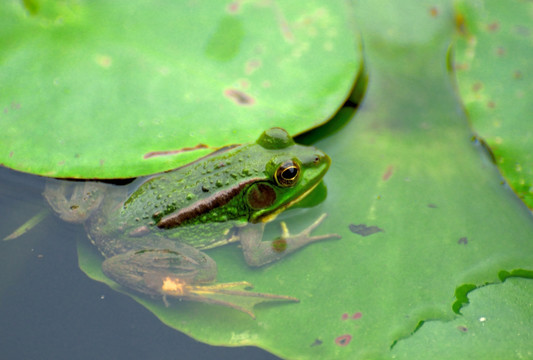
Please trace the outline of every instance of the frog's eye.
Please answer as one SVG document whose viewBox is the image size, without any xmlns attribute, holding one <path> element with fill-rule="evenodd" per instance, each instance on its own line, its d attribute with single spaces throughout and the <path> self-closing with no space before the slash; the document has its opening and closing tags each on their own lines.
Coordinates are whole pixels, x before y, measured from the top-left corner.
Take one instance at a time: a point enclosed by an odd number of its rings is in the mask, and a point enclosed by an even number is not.
<svg viewBox="0 0 533 360">
<path fill-rule="evenodd" d="M 291 161 L 286 161 L 281 165 L 277 168 L 275 175 L 275 179 L 278 185 L 284 187 L 289 187 L 293 185 L 297 182 L 300 172 L 300 168 L 297 162 Z"/>
</svg>

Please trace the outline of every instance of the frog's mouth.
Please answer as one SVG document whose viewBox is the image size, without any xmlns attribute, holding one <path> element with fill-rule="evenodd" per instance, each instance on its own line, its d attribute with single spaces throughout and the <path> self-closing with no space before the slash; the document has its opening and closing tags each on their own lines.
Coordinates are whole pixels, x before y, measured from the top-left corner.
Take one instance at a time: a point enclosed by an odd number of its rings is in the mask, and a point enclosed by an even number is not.
<svg viewBox="0 0 533 360">
<path fill-rule="evenodd" d="M 318 181 L 308 189 L 298 196 L 290 201 L 269 213 L 267 213 L 258 218 L 255 222 L 261 222 L 266 223 L 272 221 L 282 212 L 294 204 L 297 203 L 310 194 L 319 184 L 321 179 Z"/>
</svg>

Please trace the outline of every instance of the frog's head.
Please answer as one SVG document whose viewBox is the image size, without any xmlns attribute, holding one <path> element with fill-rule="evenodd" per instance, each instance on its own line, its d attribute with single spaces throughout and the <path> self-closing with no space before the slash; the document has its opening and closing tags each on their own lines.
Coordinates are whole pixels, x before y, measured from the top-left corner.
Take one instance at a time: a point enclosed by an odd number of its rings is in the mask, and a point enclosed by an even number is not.
<svg viewBox="0 0 533 360">
<path fill-rule="evenodd" d="M 283 128 L 273 128 L 264 132 L 256 142 L 262 149 L 261 150 L 267 157 L 265 163 L 265 179 L 254 183 L 248 188 L 245 194 L 246 201 L 251 210 L 250 217 L 250 222 L 266 222 L 272 220 L 281 212 L 290 206 L 298 202 L 309 194 L 319 183 L 329 168 L 331 161 L 327 155 L 314 147 L 297 145 L 292 138 Z"/>
</svg>

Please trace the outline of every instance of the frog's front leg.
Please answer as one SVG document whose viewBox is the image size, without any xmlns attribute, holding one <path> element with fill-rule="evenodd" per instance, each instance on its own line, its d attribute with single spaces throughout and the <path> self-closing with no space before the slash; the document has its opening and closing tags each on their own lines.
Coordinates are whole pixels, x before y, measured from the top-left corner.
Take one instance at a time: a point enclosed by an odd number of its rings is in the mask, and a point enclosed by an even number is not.
<svg viewBox="0 0 533 360">
<path fill-rule="evenodd" d="M 48 179 L 43 194 L 51 207 L 64 221 L 76 223 L 81 223 L 85 221 L 95 209 L 99 207 L 104 197 L 105 191 L 105 184 L 91 181 L 77 182 L 53 179 Z"/>
<path fill-rule="evenodd" d="M 253 287 L 248 282 L 214 283 L 217 272 L 216 263 L 204 253 L 188 245 L 175 243 L 165 249 L 153 249 L 133 250 L 107 258 L 101 267 L 106 275 L 123 286 L 151 296 L 162 296 L 164 301 L 169 297 L 227 306 L 243 312 L 254 318 L 253 308 L 255 304 L 268 300 L 298 301 L 298 299 L 287 296 L 252 292 L 244 289 Z"/>
<path fill-rule="evenodd" d="M 311 232 L 318 227 L 327 215 L 324 212 L 315 222 L 298 234 L 294 235 L 290 235 L 285 223 L 281 221 L 282 233 L 278 239 L 271 241 L 262 241 L 262 238 L 265 224 L 249 224 L 239 230 L 239 235 L 241 244 L 246 262 L 252 266 L 261 266 L 279 259 L 311 243 L 323 240 L 340 238 L 339 234 L 331 234 L 311 236 Z"/>
</svg>

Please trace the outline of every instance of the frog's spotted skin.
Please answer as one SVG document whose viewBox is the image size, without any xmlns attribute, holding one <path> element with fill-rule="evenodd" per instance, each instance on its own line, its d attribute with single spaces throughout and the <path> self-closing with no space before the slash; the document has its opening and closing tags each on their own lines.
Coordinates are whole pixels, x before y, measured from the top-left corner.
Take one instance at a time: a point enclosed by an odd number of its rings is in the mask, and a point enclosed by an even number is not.
<svg viewBox="0 0 533 360">
<path fill-rule="evenodd" d="M 272 220 L 280 212 L 303 198 L 320 182 L 330 164 L 329 158 L 316 148 L 297 145 L 283 129 L 274 128 L 264 132 L 255 143 L 227 147 L 183 167 L 153 177 L 142 184 L 129 196 L 122 190 L 117 190 L 97 201 L 87 194 L 103 194 L 87 190 L 73 192 L 85 194 L 85 198 L 71 198 L 69 202 L 49 185 L 44 194 L 57 212 L 61 206 L 64 210 L 62 216 L 69 219 L 64 213 L 81 208 L 84 202 L 101 204 L 89 217 L 86 226 L 91 240 L 106 258 L 102 267 L 107 275 L 127 287 L 152 295 L 175 296 L 186 299 L 218 303 L 237 308 L 252 315 L 251 310 L 242 308 L 234 303 L 210 299 L 204 295 L 210 292 L 234 292 L 236 296 L 253 296 L 291 300 L 295 298 L 226 289 L 237 285 L 228 284 L 204 285 L 216 279 L 216 266 L 213 260 L 200 251 L 236 241 L 241 242 L 246 261 L 251 265 L 258 266 L 274 261 L 312 242 L 337 237 L 338 235 L 310 236 L 310 231 L 322 221 L 322 217 L 301 234 L 291 237 L 285 229 L 281 238 L 274 242 L 261 240 L 265 222 Z"/>
</svg>

